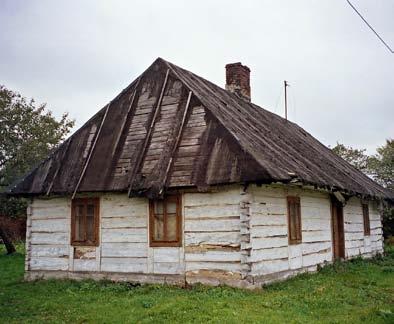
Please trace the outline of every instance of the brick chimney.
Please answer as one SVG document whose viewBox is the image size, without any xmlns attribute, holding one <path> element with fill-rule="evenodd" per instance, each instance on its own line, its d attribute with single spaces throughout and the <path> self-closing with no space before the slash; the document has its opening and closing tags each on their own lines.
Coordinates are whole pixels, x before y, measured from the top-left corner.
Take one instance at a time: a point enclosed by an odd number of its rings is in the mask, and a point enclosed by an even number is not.
<svg viewBox="0 0 394 324">
<path fill-rule="evenodd" d="M 239 62 L 233 63 L 225 65 L 226 71 L 226 84 L 225 89 L 236 94 L 240 97 L 249 102 L 251 101 L 250 77 L 250 69 L 246 66 L 243 65 Z"/>
</svg>

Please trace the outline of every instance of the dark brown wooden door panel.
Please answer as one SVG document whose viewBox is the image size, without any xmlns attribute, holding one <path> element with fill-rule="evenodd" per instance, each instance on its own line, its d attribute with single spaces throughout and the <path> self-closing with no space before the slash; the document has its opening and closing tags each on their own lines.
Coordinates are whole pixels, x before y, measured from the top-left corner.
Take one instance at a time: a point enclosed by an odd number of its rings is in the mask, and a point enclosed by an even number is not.
<svg viewBox="0 0 394 324">
<path fill-rule="evenodd" d="M 344 225 L 343 208 L 341 204 L 333 198 L 332 198 L 331 202 L 332 224 L 333 251 L 333 259 L 345 258 L 345 244 L 344 229 Z"/>
</svg>

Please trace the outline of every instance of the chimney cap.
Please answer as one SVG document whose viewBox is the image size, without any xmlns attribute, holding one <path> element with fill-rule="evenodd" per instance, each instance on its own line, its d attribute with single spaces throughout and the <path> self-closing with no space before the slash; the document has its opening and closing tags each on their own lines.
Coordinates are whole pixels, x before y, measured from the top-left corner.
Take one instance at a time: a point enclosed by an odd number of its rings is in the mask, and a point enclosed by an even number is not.
<svg viewBox="0 0 394 324">
<path fill-rule="evenodd" d="M 231 68 L 234 67 L 239 66 L 243 68 L 248 70 L 250 73 L 250 68 L 248 66 L 244 65 L 243 66 L 241 62 L 237 62 L 233 63 L 229 63 L 225 65 L 226 70 L 227 68 Z"/>
</svg>

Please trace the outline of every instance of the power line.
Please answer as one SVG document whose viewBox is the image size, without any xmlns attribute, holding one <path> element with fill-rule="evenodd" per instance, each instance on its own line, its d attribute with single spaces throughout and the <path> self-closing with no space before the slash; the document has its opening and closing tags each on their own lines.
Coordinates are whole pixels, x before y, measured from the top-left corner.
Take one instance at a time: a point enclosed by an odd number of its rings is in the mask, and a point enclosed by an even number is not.
<svg viewBox="0 0 394 324">
<path fill-rule="evenodd" d="M 277 98 L 274 112 L 276 113 L 278 109 L 279 102 L 282 96 L 283 93 L 283 89 L 282 86 L 279 94 Z"/>
<path fill-rule="evenodd" d="M 293 109 L 294 114 L 293 121 L 296 122 L 297 122 L 297 114 L 296 107 L 295 92 L 294 85 L 292 88 L 292 91 L 290 91 L 291 99 L 291 106 Z"/>
<path fill-rule="evenodd" d="M 365 23 L 373 32 L 379 39 L 389 50 L 392 53 L 394 53 L 394 52 L 391 48 L 382 38 L 373 28 L 360 13 L 352 4 L 349 0 L 346 0 L 347 2 L 351 7 L 359 16 Z"/>
</svg>

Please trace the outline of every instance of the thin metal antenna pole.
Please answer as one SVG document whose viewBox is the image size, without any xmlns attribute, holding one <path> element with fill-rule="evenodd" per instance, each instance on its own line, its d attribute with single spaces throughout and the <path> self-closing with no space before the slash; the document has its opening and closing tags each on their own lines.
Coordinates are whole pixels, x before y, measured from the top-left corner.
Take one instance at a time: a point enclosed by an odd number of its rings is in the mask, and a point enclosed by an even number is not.
<svg viewBox="0 0 394 324">
<path fill-rule="evenodd" d="M 287 90 L 288 84 L 286 80 L 284 82 L 285 99 L 285 117 L 286 121 L 288 119 L 288 115 L 287 100 Z"/>
</svg>

